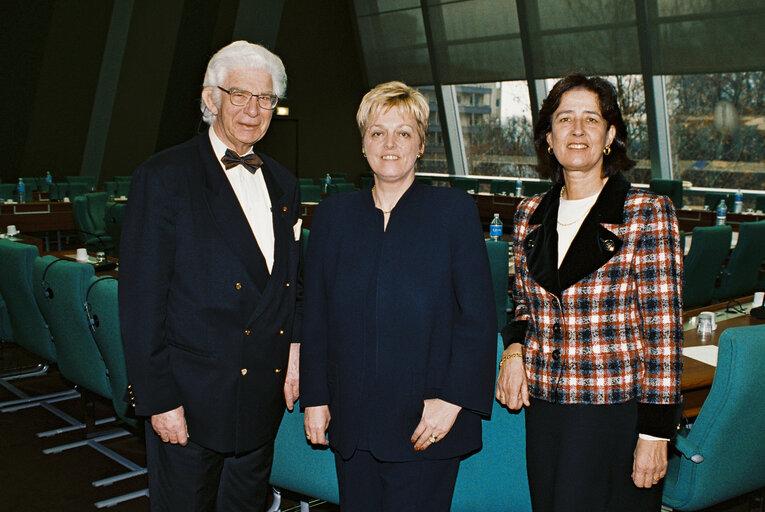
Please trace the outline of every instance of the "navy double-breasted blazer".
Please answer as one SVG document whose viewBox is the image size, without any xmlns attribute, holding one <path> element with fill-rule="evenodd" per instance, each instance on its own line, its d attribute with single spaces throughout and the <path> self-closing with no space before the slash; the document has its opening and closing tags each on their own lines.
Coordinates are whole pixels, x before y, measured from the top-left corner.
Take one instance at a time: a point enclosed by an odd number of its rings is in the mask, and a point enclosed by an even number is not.
<svg viewBox="0 0 765 512">
<path fill-rule="evenodd" d="M 305 269 L 305 312 L 301 340 L 301 407 L 329 405 L 331 419 L 328 431 L 330 446 L 347 460 L 361 443 L 379 459 L 389 461 L 450 458 L 472 452 L 481 448 L 481 416 L 488 417 L 492 406 L 495 373 L 496 335 L 495 309 L 488 259 L 477 209 L 472 199 L 462 191 L 414 183 L 398 201 L 383 232 L 383 212 L 375 208 L 370 189 L 327 198 L 315 209 Z M 425 450 L 415 453 L 410 438 L 421 418 L 424 399 L 438 398 L 463 407 L 450 433 Z"/>
<path fill-rule="evenodd" d="M 119 304 L 124 346 L 136 415 L 150 416 L 183 406 L 191 439 L 208 448 L 223 452 L 241 452 L 253 449 L 274 438 L 284 410 L 283 388 L 290 342 L 295 341 L 295 326 L 299 324 L 297 272 L 300 250 L 292 229 L 299 216 L 299 190 L 296 178 L 274 160 L 262 154 L 262 169 L 271 201 L 275 241 L 274 260 L 271 276 L 239 202 L 215 155 L 207 132 L 150 158 L 134 172 L 121 240 Z"/>
</svg>

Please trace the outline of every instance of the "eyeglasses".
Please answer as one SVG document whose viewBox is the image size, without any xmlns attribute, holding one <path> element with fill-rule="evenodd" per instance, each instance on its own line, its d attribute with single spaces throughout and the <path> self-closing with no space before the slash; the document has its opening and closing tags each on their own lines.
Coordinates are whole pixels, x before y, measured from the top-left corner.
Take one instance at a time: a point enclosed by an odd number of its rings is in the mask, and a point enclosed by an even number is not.
<svg viewBox="0 0 765 512">
<path fill-rule="evenodd" d="M 228 90 L 223 88 L 224 87 L 216 86 L 222 91 L 228 94 L 232 105 L 239 107 L 247 105 L 251 98 L 255 97 L 259 107 L 269 110 L 273 110 L 277 105 L 279 98 L 278 96 L 271 94 L 254 94 L 246 91 L 235 89 Z"/>
</svg>

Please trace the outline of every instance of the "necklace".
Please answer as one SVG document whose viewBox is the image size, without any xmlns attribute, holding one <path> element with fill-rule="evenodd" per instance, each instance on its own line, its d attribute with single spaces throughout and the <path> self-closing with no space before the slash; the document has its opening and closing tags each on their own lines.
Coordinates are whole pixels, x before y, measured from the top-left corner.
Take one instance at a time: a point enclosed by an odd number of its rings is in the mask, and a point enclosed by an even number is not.
<svg viewBox="0 0 765 512">
<path fill-rule="evenodd" d="M 594 203 L 588 208 L 579 216 L 571 222 L 562 222 L 556 219 L 558 225 L 565 227 L 571 226 L 583 220 L 593 207 L 595 203 Z M 562 200 L 564 195 L 566 189 L 565 185 L 561 188 L 561 192 L 560 196 Z M 560 206 L 559 208 L 559 215 L 560 213 Z"/>
<path fill-rule="evenodd" d="M 390 209 L 392 210 L 385 211 L 382 207 L 380 208 L 383 213 L 383 214 L 387 215 L 391 213 L 393 208 L 395 208 L 395 204 L 394 207 Z M 374 199 L 375 197 L 375 193 L 374 195 L 375 190 L 375 186 L 373 185 L 371 190 L 373 197 Z"/>
</svg>

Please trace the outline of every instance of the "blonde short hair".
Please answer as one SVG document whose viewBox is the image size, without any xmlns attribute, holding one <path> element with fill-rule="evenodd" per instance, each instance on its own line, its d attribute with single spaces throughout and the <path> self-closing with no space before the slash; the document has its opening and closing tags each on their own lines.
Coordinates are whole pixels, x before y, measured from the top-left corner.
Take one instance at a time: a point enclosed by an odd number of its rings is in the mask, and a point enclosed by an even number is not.
<svg viewBox="0 0 765 512">
<path fill-rule="evenodd" d="M 399 81 L 392 81 L 380 84 L 365 94 L 357 112 L 356 119 L 362 138 L 363 138 L 367 128 L 382 112 L 397 107 L 414 117 L 418 134 L 420 138 L 420 142 L 424 143 L 427 136 L 430 111 L 428 101 L 419 91 Z"/>
</svg>

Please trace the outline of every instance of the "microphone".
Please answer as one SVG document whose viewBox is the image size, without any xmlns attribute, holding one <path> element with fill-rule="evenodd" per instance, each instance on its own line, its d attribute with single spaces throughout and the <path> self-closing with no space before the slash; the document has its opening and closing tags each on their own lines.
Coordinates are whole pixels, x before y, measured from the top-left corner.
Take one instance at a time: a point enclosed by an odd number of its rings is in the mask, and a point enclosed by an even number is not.
<svg viewBox="0 0 765 512">
<path fill-rule="evenodd" d="M 116 269 L 116 263 L 108 260 L 108 247 L 103 238 L 104 234 L 92 233 L 78 228 L 79 233 L 95 238 L 97 242 L 96 246 L 98 250 L 104 254 L 104 262 L 96 262 L 94 265 L 96 271 L 106 271 Z"/>
</svg>

